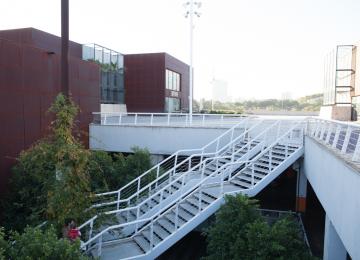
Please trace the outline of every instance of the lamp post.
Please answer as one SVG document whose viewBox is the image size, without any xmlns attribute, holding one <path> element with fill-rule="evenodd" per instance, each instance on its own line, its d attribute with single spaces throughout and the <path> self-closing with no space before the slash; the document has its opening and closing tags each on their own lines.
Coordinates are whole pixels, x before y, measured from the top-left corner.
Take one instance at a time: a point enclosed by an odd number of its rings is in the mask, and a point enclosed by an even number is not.
<svg viewBox="0 0 360 260">
<path fill-rule="evenodd" d="M 188 18 L 189 16 L 190 36 L 190 54 L 189 75 L 189 120 L 191 124 L 192 122 L 193 106 L 193 41 L 194 21 L 194 15 L 195 15 L 200 18 L 200 14 L 197 10 L 201 7 L 201 2 L 194 2 L 194 0 L 190 0 L 184 4 L 185 8 L 187 8 L 187 10 L 184 17 Z"/>
</svg>

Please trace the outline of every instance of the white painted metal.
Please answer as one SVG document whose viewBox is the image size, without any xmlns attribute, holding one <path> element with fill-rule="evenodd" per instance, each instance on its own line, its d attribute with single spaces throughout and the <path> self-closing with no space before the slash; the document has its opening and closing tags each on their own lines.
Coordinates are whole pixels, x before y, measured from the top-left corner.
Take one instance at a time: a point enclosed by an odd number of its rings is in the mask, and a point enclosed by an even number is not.
<svg viewBox="0 0 360 260">
<path fill-rule="evenodd" d="M 186 189 L 185 185 L 191 183 L 184 181 L 190 174 L 182 174 L 168 183 L 172 185 L 178 182 L 180 194 L 172 198 L 169 204 L 161 200 L 165 190 L 170 188 L 169 184 L 158 191 L 158 195 L 153 194 L 152 199 L 159 195 L 161 205 L 146 218 L 137 218 L 133 221 L 114 225 L 105 228 L 85 242 L 82 247 L 92 252 L 102 253 L 105 259 L 110 254 L 115 254 L 118 259 L 153 259 L 212 214 L 220 207 L 225 194 L 243 193 L 254 196 L 300 157 L 303 152 L 303 137 L 304 121 L 290 127 L 277 122 L 271 127 L 277 134 L 267 134 L 271 131 L 264 131 L 261 136 L 266 142 L 258 142 L 259 154 L 254 157 L 243 158 L 238 161 L 233 160 L 233 149 L 230 149 L 230 156 L 216 157 L 213 171 L 205 174 L 206 167 L 198 168 L 202 171 L 191 188 Z M 115 231 L 119 231 L 119 235 L 115 235 L 113 241 L 103 242 L 104 238 Z M 128 246 L 127 255 L 122 255 L 124 245 Z M 225 158 L 230 159 L 220 166 L 219 161 Z M 203 165 L 208 160 L 214 162 L 214 158 L 204 159 Z M 135 232 L 128 233 L 129 229 Z"/>
<path fill-rule="evenodd" d="M 307 135 L 310 136 L 325 145 L 337 151 L 344 157 L 355 162 L 360 162 L 359 154 L 360 148 L 359 149 L 360 142 L 359 138 L 360 134 L 360 125 L 333 120 L 328 120 L 316 118 L 310 118 L 308 124 Z"/>
<path fill-rule="evenodd" d="M 250 116 L 246 116 L 241 114 L 192 114 L 191 120 L 189 120 L 189 115 L 184 113 L 107 113 L 93 112 L 93 124 L 110 125 L 132 125 L 165 126 L 181 126 L 185 127 L 204 126 L 232 126 L 238 123 L 242 119 Z"/>
</svg>

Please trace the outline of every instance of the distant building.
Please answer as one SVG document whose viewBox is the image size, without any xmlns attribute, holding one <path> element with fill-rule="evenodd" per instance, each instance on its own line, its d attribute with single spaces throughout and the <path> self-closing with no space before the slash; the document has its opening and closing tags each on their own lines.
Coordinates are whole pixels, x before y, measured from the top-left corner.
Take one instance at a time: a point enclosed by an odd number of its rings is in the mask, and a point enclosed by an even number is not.
<svg viewBox="0 0 360 260">
<path fill-rule="evenodd" d="M 231 101 L 231 98 L 229 97 L 228 90 L 228 84 L 226 81 L 217 79 L 213 79 L 212 82 L 212 100 L 214 101 L 227 102 Z"/>
<path fill-rule="evenodd" d="M 189 97 L 189 66 L 183 62 L 166 53 L 149 53 L 145 54 L 131 54 L 125 55 L 125 93 L 125 103 L 129 112 L 173 112 L 188 111 Z"/>
</svg>

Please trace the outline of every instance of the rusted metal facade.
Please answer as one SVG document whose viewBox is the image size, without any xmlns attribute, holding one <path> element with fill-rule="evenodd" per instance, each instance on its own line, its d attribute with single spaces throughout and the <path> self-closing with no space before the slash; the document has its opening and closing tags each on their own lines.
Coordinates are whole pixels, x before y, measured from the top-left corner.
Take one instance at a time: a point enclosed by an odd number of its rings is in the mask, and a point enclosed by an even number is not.
<svg viewBox="0 0 360 260">
<path fill-rule="evenodd" d="M 125 78 L 125 104 L 126 102 L 128 112 L 165 112 L 165 97 L 171 97 L 176 93 L 176 97 L 180 99 L 180 106 L 183 111 L 188 110 L 189 82 L 189 66 L 181 61 L 165 53 L 150 53 L 146 54 L 130 54 L 124 56 Z M 166 73 L 165 74 L 166 69 L 179 73 L 181 80 L 181 86 L 180 91 L 177 92 L 171 91 L 165 87 Z"/>
<path fill-rule="evenodd" d="M 51 117 L 47 112 L 56 95 L 61 91 L 61 59 L 61 38 L 32 28 L 15 30 L 0 31 L 0 194 L 4 191 L 13 165 L 20 152 L 30 146 L 45 134 L 49 129 Z M 88 126 L 92 119 L 92 112 L 100 110 L 100 69 L 97 64 L 81 60 L 82 48 L 80 44 L 70 42 L 69 49 L 69 81 L 71 97 L 79 106 L 81 111 L 77 119 L 83 142 L 87 147 L 88 137 Z"/>
</svg>

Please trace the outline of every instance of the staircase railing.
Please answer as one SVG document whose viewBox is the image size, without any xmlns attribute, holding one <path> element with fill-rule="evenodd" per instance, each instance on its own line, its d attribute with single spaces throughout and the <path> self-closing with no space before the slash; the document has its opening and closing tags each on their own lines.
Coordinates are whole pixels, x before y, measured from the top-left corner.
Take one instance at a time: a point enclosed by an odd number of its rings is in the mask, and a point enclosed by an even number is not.
<svg viewBox="0 0 360 260">
<path fill-rule="evenodd" d="M 249 131 L 255 130 L 255 128 L 260 128 L 261 132 L 256 136 L 248 141 L 246 145 L 236 150 L 235 149 L 236 140 L 247 134 L 245 133 L 232 141 L 227 146 L 232 152 L 230 156 L 218 156 L 204 159 L 199 165 L 195 165 L 186 172 L 180 175 L 176 176 L 165 186 L 160 189 L 155 193 L 148 193 L 149 196 L 141 202 L 135 206 L 105 212 L 104 215 L 126 215 L 126 219 L 129 220 L 129 216 L 133 213 L 135 214 L 134 218 L 137 219 L 146 213 L 145 211 L 142 215 L 141 208 L 153 198 L 159 197 L 160 201 L 154 206 L 162 205 L 164 195 L 164 191 L 170 189 L 175 182 L 181 183 L 181 193 L 190 176 L 189 175 L 195 171 L 201 172 L 200 180 L 204 179 L 205 175 L 205 170 L 208 165 L 214 162 L 217 170 L 222 165 L 218 162 L 221 160 L 228 159 L 232 162 L 240 160 L 249 160 L 251 149 L 260 146 L 260 152 L 265 148 L 265 141 L 269 138 L 269 134 L 272 132 L 278 133 L 279 127 L 281 125 L 281 121 L 276 121 L 269 125 L 267 121 L 264 126 L 261 124 L 257 124 L 250 128 Z M 98 217 L 97 214 L 78 228 L 83 229 L 88 228 L 90 236 L 92 236 L 94 224 Z M 236 160 L 235 161 L 235 156 L 243 151 L 247 151 L 244 155 Z M 111 204 L 120 203 L 116 201 Z M 216 153 L 211 154 L 216 156 Z"/>
<path fill-rule="evenodd" d="M 308 120 L 307 135 L 315 139 L 337 151 L 343 156 L 347 157 L 351 160 L 355 162 L 360 162 L 360 125 L 352 123 L 345 123 L 340 121 L 332 120 L 328 120 L 316 118 L 312 118 Z"/>
<path fill-rule="evenodd" d="M 225 184 L 229 183 L 229 178 L 234 170 L 238 170 L 240 173 L 240 167 L 247 163 L 253 163 L 276 145 L 279 143 L 284 144 L 285 146 L 293 144 L 303 144 L 299 142 L 303 138 L 295 136 L 295 142 L 290 142 L 294 140 L 294 130 L 305 122 L 299 122 L 289 130 L 283 134 L 277 136 L 276 140 L 272 143 L 258 155 L 254 159 L 249 160 L 233 162 L 225 164 L 208 176 L 204 177 L 194 188 L 183 193 L 170 205 L 165 209 L 160 209 L 151 217 L 134 221 L 127 223 L 115 225 L 108 227 L 81 245 L 83 249 L 89 249 L 93 247 L 92 243 L 95 242 L 95 246 L 97 245 L 98 254 L 100 257 L 103 240 L 103 235 L 108 233 L 113 230 L 120 229 L 120 230 L 126 227 L 130 227 L 134 228 L 135 232 L 133 235 L 127 235 L 127 237 L 133 237 L 138 233 L 148 228 L 150 231 L 150 251 L 152 251 L 155 245 L 153 239 L 154 235 L 153 231 L 156 220 L 169 213 L 175 213 L 175 230 L 179 229 L 178 225 L 179 221 L 179 205 L 191 196 L 197 193 L 199 194 L 198 199 L 198 208 L 199 210 L 196 216 L 207 208 L 202 207 L 202 197 L 203 189 L 209 187 L 208 180 L 212 178 L 220 175 L 221 177 L 218 184 L 220 186 L 218 199 L 211 203 L 214 203 L 220 199 L 221 199 L 224 194 L 230 194 L 233 192 L 224 192 L 224 188 Z M 297 134 L 302 132 L 304 128 L 301 128 Z M 119 239 L 126 238 L 124 237 L 120 237 Z M 167 240 L 170 236 L 164 239 Z"/>
<path fill-rule="evenodd" d="M 249 118 L 245 118 L 240 122 L 235 125 L 213 140 L 206 145 L 201 148 L 197 149 L 188 149 L 180 150 L 171 155 L 145 172 L 138 177 L 128 183 L 124 186 L 117 190 L 108 192 L 101 193 L 96 195 L 99 199 L 104 198 L 105 202 L 111 200 L 109 201 L 114 201 L 114 197 L 118 201 L 123 198 L 127 198 L 134 194 L 134 193 L 138 193 L 141 189 L 154 179 L 158 179 L 160 177 L 169 170 L 175 168 L 181 163 L 180 158 L 181 155 L 198 154 L 205 154 L 211 152 L 217 152 L 224 145 L 233 140 L 235 133 L 244 129 L 244 132 L 248 126 L 249 122 Z"/>
</svg>

